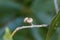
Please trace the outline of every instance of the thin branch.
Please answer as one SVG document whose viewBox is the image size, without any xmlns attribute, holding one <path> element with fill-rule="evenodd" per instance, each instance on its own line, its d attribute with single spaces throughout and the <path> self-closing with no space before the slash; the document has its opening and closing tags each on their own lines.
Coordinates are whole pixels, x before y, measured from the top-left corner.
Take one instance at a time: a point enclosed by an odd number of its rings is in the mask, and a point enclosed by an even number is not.
<svg viewBox="0 0 60 40">
<path fill-rule="evenodd" d="M 42 25 L 36 25 L 26 26 L 18 27 L 13 31 L 12 36 L 13 37 L 15 33 L 19 30 L 29 28 L 33 28 L 37 27 L 35 28 L 42 27 L 47 27 L 49 25 L 44 24 Z"/>
<path fill-rule="evenodd" d="M 56 13 L 57 13 L 59 9 L 58 10 L 59 6 L 58 8 L 58 4 L 57 0 L 54 0 L 54 2 Z"/>
</svg>

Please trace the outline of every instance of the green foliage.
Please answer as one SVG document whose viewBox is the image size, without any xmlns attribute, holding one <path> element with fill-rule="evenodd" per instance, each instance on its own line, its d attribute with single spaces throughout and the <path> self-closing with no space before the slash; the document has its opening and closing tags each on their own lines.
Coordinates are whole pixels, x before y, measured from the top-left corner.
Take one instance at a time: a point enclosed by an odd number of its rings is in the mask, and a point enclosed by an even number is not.
<svg viewBox="0 0 60 40">
<path fill-rule="evenodd" d="M 7 27 L 6 26 L 5 32 L 3 38 L 3 40 L 14 40 L 12 38 L 10 29 Z"/>
<path fill-rule="evenodd" d="M 8 39 L 12 40 L 11 33 L 14 29 L 20 26 L 24 26 L 29 24 L 27 24 L 23 23 L 24 18 L 27 17 L 32 17 L 34 19 L 33 24 L 38 24 L 36 25 L 45 24 L 50 25 L 48 27 L 44 28 L 34 28 L 30 29 L 29 27 L 29 29 L 25 29 L 18 31 L 17 32 L 13 37 L 14 40 L 46 40 L 44 39 L 49 40 L 55 40 L 55 38 L 60 37 L 57 35 L 60 35 L 60 33 L 56 32 L 58 29 L 55 28 L 58 28 L 60 25 L 60 17 L 59 19 L 60 15 L 60 13 L 59 11 L 57 15 L 55 12 L 55 10 L 54 1 L 52 0 L 0 0 L 0 40 L 2 40 L 3 37 L 4 40 L 8 40 Z M 60 0 L 58 0 L 59 7 L 60 9 Z M 7 26 L 10 27 L 5 29 L 5 30 L 3 29 Z M 54 35 L 55 33 L 56 35 L 57 36 Z M 60 39 L 56 39 L 59 40 L 60 40 Z M 9 30 L 10 29 L 12 30 Z"/>
<path fill-rule="evenodd" d="M 51 38 L 52 36 L 60 25 L 60 9 L 57 14 L 56 14 L 52 20 L 48 30 L 47 36 L 46 40 L 51 40 Z"/>
</svg>

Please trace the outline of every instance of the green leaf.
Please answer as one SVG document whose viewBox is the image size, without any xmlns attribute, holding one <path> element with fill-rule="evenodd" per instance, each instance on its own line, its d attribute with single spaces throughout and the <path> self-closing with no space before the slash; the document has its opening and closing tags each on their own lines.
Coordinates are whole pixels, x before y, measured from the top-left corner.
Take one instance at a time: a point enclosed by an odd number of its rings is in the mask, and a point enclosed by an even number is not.
<svg viewBox="0 0 60 40">
<path fill-rule="evenodd" d="M 50 38 L 52 37 L 58 26 L 59 28 L 60 24 L 60 9 L 57 14 L 55 16 L 51 22 L 50 26 L 49 27 L 47 35 L 46 40 L 52 40 Z"/>
<path fill-rule="evenodd" d="M 11 33 L 8 27 L 6 27 L 4 37 L 3 35 L 3 40 L 13 40 L 11 34 Z"/>
</svg>

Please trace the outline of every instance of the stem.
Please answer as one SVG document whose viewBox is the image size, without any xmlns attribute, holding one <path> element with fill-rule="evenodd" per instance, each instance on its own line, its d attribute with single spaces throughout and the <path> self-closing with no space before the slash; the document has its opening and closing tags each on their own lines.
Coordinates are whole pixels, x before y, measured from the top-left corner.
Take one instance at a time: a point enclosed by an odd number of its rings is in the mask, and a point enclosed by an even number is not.
<svg viewBox="0 0 60 40">
<path fill-rule="evenodd" d="M 54 0 L 54 2 L 56 13 L 58 12 L 58 7 L 59 9 L 58 4 L 57 0 Z"/>
<path fill-rule="evenodd" d="M 36 28 L 41 27 L 45 27 L 49 26 L 44 24 L 42 25 L 35 25 L 27 26 L 17 27 L 12 33 L 12 37 L 13 37 L 15 33 L 19 30 L 29 28 L 33 28 L 37 27 Z"/>
</svg>

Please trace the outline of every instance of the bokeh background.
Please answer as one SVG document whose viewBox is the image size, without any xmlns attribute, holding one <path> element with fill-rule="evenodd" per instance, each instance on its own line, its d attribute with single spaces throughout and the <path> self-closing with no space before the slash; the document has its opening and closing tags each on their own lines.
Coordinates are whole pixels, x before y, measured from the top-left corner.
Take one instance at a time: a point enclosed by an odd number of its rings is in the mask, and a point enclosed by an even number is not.
<svg viewBox="0 0 60 40">
<path fill-rule="evenodd" d="M 56 15 L 55 7 L 54 2 L 54 0 L 0 0 L 0 40 L 2 40 L 4 32 L 5 27 L 9 27 L 11 31 L 12 32 L 15 28 L 20 27 L 25 25 L 29 25 L 23 22 L 23 21 L 25 17 L 32 17 L 34 19 L 33 24 L 39 25 L 42 24 L 48 24 L 49 25 L 54 15 Z M 45 40 L 48 29 L 49 28 L 35 28 L 29 29 L 31 28 L 27 29 L 24 29 L 19 31 L 14 35 L 13 39 L 16 40 Z M 60 38 L 60 35 L 59 28 L 58 28 L 56 33 L 54 33 L 54 35 L 52 39 L 53 40 L 58 40 L 56 39 L 60 40 L 59 36 Z M 58 5 L 60 8 L 60 0 L 58 0 Z"/>
</svg>

